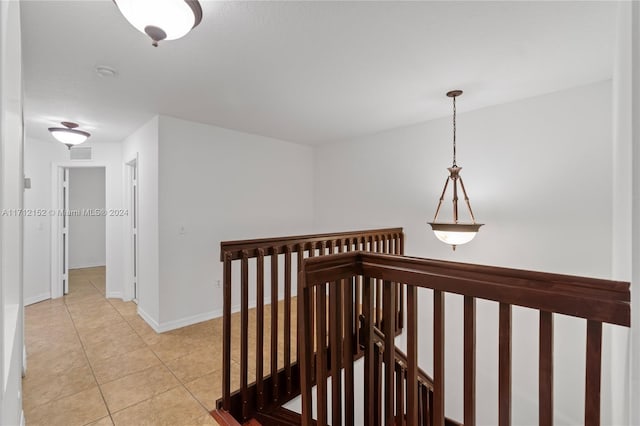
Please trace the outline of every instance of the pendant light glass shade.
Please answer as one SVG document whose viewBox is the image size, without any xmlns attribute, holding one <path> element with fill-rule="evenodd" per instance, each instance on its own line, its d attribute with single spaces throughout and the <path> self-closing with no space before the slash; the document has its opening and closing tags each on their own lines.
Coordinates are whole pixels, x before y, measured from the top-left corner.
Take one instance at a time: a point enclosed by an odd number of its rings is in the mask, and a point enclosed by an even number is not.
<svg viewBox="0 0 640 426">
<path fill-rule="evenodd" d="M 78 145 L 86 141 L 90 135 L 88 132 L 76 129 L 78 126 L 78 124 L 70 122 L 62 122 L 63 127 L 52 127 L 48 129 L 54 138 L 60 142 L 66 145 L 70 148 L 73 146 Z"/>
<path fill-rule="evenodd" d="M 447 96 L 453 98 L 453 165 L 448 169 L 449 175 L 446 180 L 436 211 L 433 221 L 429 223 L 436 237 L 441 241 L 452 246 L 454 251 L 458 245 L 465 244 L 473 240 L 482 225 L 475 222 L 475 218 L 470 203 L 460 172 L 462 168 L 457 165 L 456 160 L 456 108 L 455 99 L 463 93 L 461 90 L 455 90 L 447 93 Z M 437 222 L 438 217 L 450 182 L 452 183 L 453 197 L 453 222 Z M 462 191 L 467 208 L 471 219 L 471 223 L 464 223 L 459 221 L 458 210 L 458 186 Z"/>
<path fill-rule="evenodd" d="M 156 46 L 160 40 L 174 40 L 183 37 L 199 24 L 202 18 L 202 10 L 198 0 L 113 0 L 120 11 L 130 24 L 143 33 L 148 35 L 153 41 L 153 45 Z"/>
<path fill-rule="evenodd" d="M 482 224 L 471 224 L 453 223 L 449 224 L 441 223 L 430 223 L 436 237 L 441 241 L 447 244 L 454 246 L 465 244 L 471 241 L 476 235 L 481 225 Z"/>
</svg>

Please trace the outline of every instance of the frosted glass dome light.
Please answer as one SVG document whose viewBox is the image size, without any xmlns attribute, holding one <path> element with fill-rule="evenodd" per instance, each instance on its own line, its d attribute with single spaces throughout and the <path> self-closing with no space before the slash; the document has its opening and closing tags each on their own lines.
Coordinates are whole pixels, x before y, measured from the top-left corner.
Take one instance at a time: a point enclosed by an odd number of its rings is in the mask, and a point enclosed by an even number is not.
<svg viewBox="0 0 640 426">
<path fill-rule="evenodd" d="M 130 24 L 143 33 L 148 35 L 153 41 L 153 45 L 157 47 L 159 41 L 179 39 L 187 34 L 200 23 L 202 18 L 202 10 L 198 0 L 113 0 L 120 11 Z"/>
<path fill-rule="evenodd" d="M 84 142 L 91 136 L 88 132 L 76 129 L 79 125 L 77 123 L 69 122 L 60 122 L 65 127 L 54 127 L 48 128 L 49 131 L 55 139 L 64 144 L 70 149 L 73 146 L 78 145 Z"/>
<path fill-rule="evenodd" d="M 456 246 L 468 243 L 469 242 L 474 239 L 481 225 L 482 224 L 464 224 L 460 223 L 456 224 L 432 223 L 428 223 L 430 224 L 435 235 L 440 241 L 453 246 L 454 250 Z"/>
</svg>

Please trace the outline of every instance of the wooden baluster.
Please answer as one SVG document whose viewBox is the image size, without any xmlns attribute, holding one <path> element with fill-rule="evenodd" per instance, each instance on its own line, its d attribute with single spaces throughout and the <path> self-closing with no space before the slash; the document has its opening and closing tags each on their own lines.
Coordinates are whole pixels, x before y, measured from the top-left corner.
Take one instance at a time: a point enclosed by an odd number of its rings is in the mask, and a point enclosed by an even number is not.
<svg viewBox="0 0 640 426">
<path fill-rule="evenodd" d="M 398 283 L 397 286 L 398 290 L 397 325 L 397 329 L 404 329 L 404 303 L 405 287 L 402 283 Z M 401 254 L 400 239 L 398 234 L 394 234 L 394 254 L 399 255 Z"/>
<path fill-rule="evenodd" d="M 384 293 L 383 312 L 384 336 L 385 348 L 384 352 L 385 374 L 385 416 L 387 425 L 394 425 L 394 405 L 395 399 L 394 395 L 395 381 L 394 377 L 395 353 L 395 320 L 396 314 L 395 309 L 396 305 L 395 300 L 396 293 L 394 283 L 386 280 L 383 283 Z"/>
<path fill-rule="evenodd" d="M 318 249 L 319 256 L 325 256 L 326 250 L 327 244 L 326 246 L 326 241 L 321 241 L 319 251 Z M 328 346 L 328 330 L 325 336 L 325 338 L 323 342 L 324 347 L 327 348 Z M 329 319 L 327 313 L 326 311 L 324 316 L 325 320 L 325 329 L 327 329 Z M 326 304 L 326 291 L 325 293 L 325 306 Z"/>
<path fill-rule="evenodd" d="M 223 387 L 222 391 L 223 399 L 223 408 L 227 411 L 231 411 L 231 320 L 231 309 L 232 301 L 231 278 L 232 268 L 231 261 L 232 257 L 230 252 L 224 252 L 223 259 L 223 338 Z"/>
<path fill-rule="evenodd" d="M 342 383 L 341 362 L 342 349 L 341 345 L 342 341 L 342 322 L 341 313 L 343 280 L 330 283 L 329 292 L 329 328 L 331 371 L 332 383 L 332 426 L 338 426 L 342 424 Z"/>
<path fill-rule="evenodd" d="M 475 426 L 476 420 L 475 390 L 476 384 L 476 324 L 475 320 L 476 312 L 476 301 L 474 297 L 464 296 L 464 378 L 464 426 Z"/>
<path fill-rule="evenodd" d="M 301 282 L 300 277 L 300 273 L 303 269 L 302 264 L 304 256 L 304 248 L 302 244 L 297 245 L 297 267 L 296 276 L 298 276 L 298 289 Z M 301 333 L 300 327 L 297 330 L 297 340 L 296 360 L 298 363 L 300 359 Z M 311 311 L 305 311 L 305 316 L 311 316 L 313 313 L 312 309 Z M 298 291 L 298 298 L 301 296 Z M 300 304 L 300 300 L 298 299 L 298 304 Z"/>
<path fill-rule="evenodd" d="M 272 400 L 276 403 L 279 399 L 278 360 L 278 304 L 278 251 L 276 247 L 271 248 L 271 350 L 270 357 L 271 363 L 272 393 Z"/>
<path fill-rule="evenodd" d="M 550 312 L 540 311 L 539 330 L 539 426 L 553 426 L 553 328 L 553 314 Z"/>
<path fill-rule="evenodd" d="M 374 401 L 374 417 L 376 425 L 380 425 L 383 423 L 382 410 L 382 388 L 383 366 L 382 368 L 383 359 L 379 345 L 374 345 L 375 376 L 374 379 L 374 390 L 376 397 Z"/>
<path fill-rule="evenodd" d="M 504 303 L 500 303 L 499 308 L 499 414 L 499 426 L 507 426 L 511 424 L 511 322 L 512 310 L 511 305 Z"/>
<path fill-rule="evenodd" d="M 418 383 L 417 379 L 418 373 L 418 356 L 417 343 L 418 339 L 417 320 L 418 315 L 417 310 L 417 288 L 414 286 L 408 286 L 407 291 L 407 310 L 408 314 L 407 319 L 407 360 L 408 364 L 407 369 L 407 425 L 418 425 Z"/>
<path fill-rule="evenodd" d="M 438 290 L 433 290 L 434 298 L 434 375 L 433 380 L 434 384 L 433 395 L 434 400 L 433 407 L 433 424 L 437 426 L 443 426 L 445 417 L 444 410 L 444 403 L 445 373 L 444 366 L 445 362 L 444 353 L 445 338 L 444 331 L 445 320 L 444 293 Z"/>
<path fill-rule="evenodd" d="M 585 426 L 596 426 L 600 425 L 600 414 L 601 370 L 601 357 L 602 335 L 602 323 L 594 320 L 587 320 L 586 360 L 585 402 Z"/>
<path fill-rule="evenodd" d="M 247 384 L 248 362 L 248 330 L 249 326 L 248 321 L 248 295 L 249 291 L 248 276 L 248 252 L 243 249 L 241 260 L 241 342 L 240 389 L 242 401 L 242 416 L 245 421 L 249 417 L 248 408 L 248 402 L 249 396 Z"/>
<path fill-rule="evenodd" d="M 405 371 L 401 364 L 397 363 L 396 362 L 395 367 L 396 388 L 395 393 L 396 397 L 395 404 L 396 415 L 394 424 L 398 426 L 402 426 L 406 424 L 405 421 L 405 408 L 404 393 L 406 381 L 405 380 Z"/>
<path fill-rule="evenodd" d="M 376 326 L 380 329 L 382 329 L 382 280 L 376 278 Z M 383 244 L 380 238 L 376 235 L 375 245 L 376 243 L 375 252 L 381 253 L 383 248 Z"/>
<path fill-rule="evenodd" d="M 362 299 L 363 277 L 359 276 L 356 280 L 355 296 L 353 314 L 353 321 L 355 325 L 355 338 L 356 342 L 355 347 L 355 353 L 359 354 L 361 351 L 359 343 L 361 338 L 361 329 L 359 325 L 360 321 L 360 316 L 362 312 Z M 367 251 L 367 238 L 363 236 L 361 242 L 362 244 L 361 251 Z"/>
<path fill-rule="evenodd" d="M 421 426 L 425 426 L 427 425 L 426 414 L 425 415 L 426 406 L 423 401 L 423 390 L 424 392 L 423 386 L 420 386 L 417 390 L 417 394 L 420 402 L 418 405 L 418 423 L 414 423 Z M 408 419 L 408 425 L 412 425 L 411 424 Z"/>
<path fill-rule="evenodd" d="M 357 278 L 351 278 L 343 281 L 343 305 L 342 309 L 344 318 L 344 335 L 343 360 L 345 383 L 345 426 L 354 426 L 354 405 L 355 401 L 354 384 L 354 344 L 353 340 L 354 332 L 354 319 L 353 314 L 354 310 L 353 299 L 353 289 L 354 283 Z"/>
<path fill-rule="evenodd" d="M 313 384 L 312 373 L 313 338 L 314 334 L 311 321 L 313 309 L 311 296 L 313 288 L 304 286 L 304 275 L 300 266 L 302 262 L 303 248 L 301 244 L 298 248 L 298 262 L 299 266 L 298 281 L 298 309 L 297 313 L 298 325 L 298 358 L 300 362 L 300 379 L 302 403 L 302 426 L 310 426 L 313 424 L 312 415 L 312 388 Z"/>
<path fill-rule="evenodd" d="M 309 312 L 311 323 L 312 330 L 315 330 L 315 323 L 317 319 L 316 305 L 317 287 L 311 294 L 313 310 Z M 315 243 L 309 243 L 308 254 L 308 258 L 311 258 L 315 256 Z M 313 348 L 315 352 L 319 346 L 319 342 L 318 337 L 315 332 L 312 334 L 313 344 Z M 317 357 L 314 357 L 313 370 L 314 377 L 316 373 L 317 361 Z"/>
<path fill-rule="evenodd" d="M 286 392 L 288 396 L 291 395 L 293 383 L 292 382 L 291 351 L 291 306 L 292 298 L 291 279 L 292 270 L 291 259 L 292 247 L 288 245 L 285 248 L 285 260 L 284 305 L 284 358 L 286 381 Z"/>
<path fill-rule="evenodd" d="M 376 394 L 374 387 L 374 381 L 376 373 L 375 356 L 374 334 L 375 316 L 374 296 L 375 284 L 372 278 L 365 277 L 363 280 L 363 309 L 364 323 L 363 327 L 364 339 L 364 394 L 365 400 L 364 404 L 365 410 L 364 417 L 366 426 L 376 426 L 374 412 Z"/>
<path fill-rule="evenodd" d="M 425 387 L 423 397 L 423 402 L 425 406 L 426 418 L 426 424 L 429 426 L 435 425 L 434 416 L 434 392 Z"/>
<path fill-rule="evenodd" d="M 264 409 L 264 321 L 264 249 L 260 248 L 257 251 L 257 290 L 256 313 L 256 381 L 258 408 L 260 410 Z"/>
<path fill-rule="evenodd" d="M 327 379 L 328 375 L 327 364 L 326 339 L 326 284 L 316 286 L 316 334 L 317 338 L 316 361 L 317 408 L 317 421 L 319 426 L 327 425 Z"/>
</svg>

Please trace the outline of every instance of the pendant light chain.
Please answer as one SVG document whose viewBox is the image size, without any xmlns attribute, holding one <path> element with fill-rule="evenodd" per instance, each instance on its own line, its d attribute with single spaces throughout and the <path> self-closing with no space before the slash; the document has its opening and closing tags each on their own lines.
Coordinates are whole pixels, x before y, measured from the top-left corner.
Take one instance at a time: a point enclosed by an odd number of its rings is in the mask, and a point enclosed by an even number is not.
<svg viewBox="0 0 640 426">
<path fill-rule="evenodd" d="M 453 100 L 453 167 L 457 167 L 456 160 L 456 98 L 454 95 Z"/>
</svg>

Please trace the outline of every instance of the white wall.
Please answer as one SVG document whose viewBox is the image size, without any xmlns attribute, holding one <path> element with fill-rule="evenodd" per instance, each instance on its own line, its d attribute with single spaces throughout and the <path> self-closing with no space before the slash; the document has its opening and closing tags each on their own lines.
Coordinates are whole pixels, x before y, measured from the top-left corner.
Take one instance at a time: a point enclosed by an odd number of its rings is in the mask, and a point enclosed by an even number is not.
<svg viewBox="0 0 640 426">
<path fill-rule="evenodd" d="M 631 120 L 626 123 L 631 129 L 630 141 L 632 148 L 632 191 L 631 195 L 633 200 L 632 211 L 632 272 L 632 314 L 631 383 L 630 414 L 631 424 L 640 424 L 640 380 L 640 292 L 637 288 L 640 284 L 640 121 L 637 117 L 640 117 L 640 2 L 631 2 L 631 22 L 626 35 L 630 39 L 631 62 L 626 72 L 630 76 L 631 84 L 626 88 L 631 90 Z"/>
<path fill-rule="evenodd" d="M 123 209 L 122 184 L 123 177 L 122 148 L 121 143 L 106 143 L 94 144 L 86 141 L 85 146 L 92 146 L 93 160 L 70 161 L 67 147 L 53 139 L 45 141 L 32 138 L 27 136 L 25 147 L 25 175 L 31 179 L 31 189 L 25 190 L 25 209 L 49 211 L 54 205 L 53 195 L 52 168 L 57 166 L 72 167 L 105 167 L 105 205 L 107 209 Z M 51 224 L 53 217 L 46 215 L 24 217 L 24 303 L 28 305 L 51 297 Z M 106 237 L 105 247 L 107 296 L 112 297 L 122 297 L 123 283 L 122 228 L 126 218 L 108 215 L 105 219 Z"/>
<path fill-rule="evenodd" d="M 632 269 L 632 234 L 629 229 L 632 224 L 632 145 L 631 136 L 633 119 L 632 106 L 631 80 L 633 75 L 632 68 L 631 2 L 620 2 L 619 6 L 616 50 L 614 59 L 612 116 L 613 120 L 613 154 L 612 211 L 613 216 L 612 231 L 612 278 L 630 282 Z M 611 424 L 629 424 L 630 393 L 628 392 L 630 379 L 629 364 L 630 333 L 628 329 L 605 325 L 603 332 L 603 364 L 609 375 L 609 381 L 604 381 L 602 385 L 608 398 L 604 405 L 604 414 Z M 632 315 L 637 311 L 632 302 Z M 637 323 L 632 319 L 632 325 Z M 637 424 L 640 420 L 630 424 Z"/>
<path fill-rule="evenodd" d="M 139 220 L 138 234 L 139 248 L 138 273 L 138 313 L 155 328 L 159 322 L 159 251 L 158 228 L 158 117 L 155 117 L 122 142 L 122 154 L 121 163 L 125 164 L 137 158 L 139 198 L 138 202 L 139 210 L 138 214 Z M 127 221 L 123 228 L 120 240 L 124 244 L 123 253 L 125 267 L 124 286 L 124 298 L 129 300 L 132 296 L 132 252 L 129 243 L 130 233 Z"/>
<path fill-rule="evenodd" d="M 20 3 L 16 1 L 2 1 L 0 5 L 0 178 L 0 208 L 3 212 L 0 216 L 0 343 L 0 425 L 16 425 L 25 419 L 22 412 L 21 383 L 23 346 L 22 269 L 22 256 L 23 222 L 22 215 L 9 213 L 23 207 L 23 124 L 22 67 L 20 20 Z"/>
<path fill-rule="evenodd" d="M 612 168 L 611 81 L 588 86 L 465 113 L 464 98 L 473 95 L 471 90 L 460 98 L 458 104 L 458 162 L 478 221 L 486 224 L 474 241 L 454 251 L 436 239 L 426 222 L 431 221 L 451 162 L 451 118 L 447 117 L 415 126 L 390 131 L 342 143 L 317 147 L 315 171 L 316 185 L 315 216 L 319 230 L 332 231 L 403 225 L 406 233 L 406 254 L 424 257 L 606 278 L 611 278 L 612 250 Z M 581 320 L 556 316 L 555 399 L 557 424 L 582 424 L 585 328 Z M 537 424 L 537 315 L 532 311 L 513 309 L 513 364 L 514 368 L 513 424 Z M 486 302 L 478 305 L 478 424 L 497 424 L 497 305 Z M 460 297 L 447 296 L 446 397 L 447 415 L 462 421 L 462 310 Z M 427 292 L 422 292 L 420 327 L 420 365 L 431 372 L 432 301 Z"/>
<path fill-rule="evenodd" d="M 159 176 L 160 270 L 160 312 L 161 328 L 166 329 L 218 316 L 222 314 L 222 288 L 216 284 L 222 279 L 219 242 L 225 240 L 266 237 L 311 232 L 313 218 L 313 148 L 268 138 L 162 116 L 160 120 Z"/>
<path fill-rule="evenodd" d="M 99 214 L 90 215 L 80 214 L 69 217 L 69 269 L 102 266 L 106 264 L 105 234 L 106 216 Z M 69 172 L 69 209 L 73 211 L 84 212 L 82 211 L 106 212 L 105 195 L 105 168 L 72 168 Z"/>
</svg>

